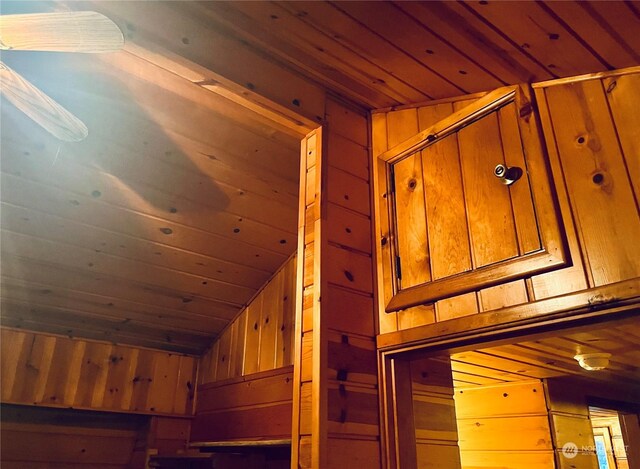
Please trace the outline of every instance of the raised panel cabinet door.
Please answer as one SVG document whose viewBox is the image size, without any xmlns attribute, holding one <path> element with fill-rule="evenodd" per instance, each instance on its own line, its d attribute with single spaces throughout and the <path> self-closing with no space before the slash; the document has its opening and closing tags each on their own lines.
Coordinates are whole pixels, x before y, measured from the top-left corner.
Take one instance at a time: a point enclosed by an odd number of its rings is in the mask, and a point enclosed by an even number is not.
<svg viewBox="0 0 640 469">
<path fill-rule="evenodd" d="M 385 298 L 388 312 L 404 309 L 504 283 L 565 266 L 567 257 L 546 167 L 546 159 L 528 89 L 515 86 L 502 88 L 458 109 L 451 115 L 392 147 L 380 156 L 385 173 L 378 178 L 387 181 L 388 206 L 379 215 L 388 219 L 393 241 L 387 260 L 393 273 L 390 298 Z"/>
</svg>

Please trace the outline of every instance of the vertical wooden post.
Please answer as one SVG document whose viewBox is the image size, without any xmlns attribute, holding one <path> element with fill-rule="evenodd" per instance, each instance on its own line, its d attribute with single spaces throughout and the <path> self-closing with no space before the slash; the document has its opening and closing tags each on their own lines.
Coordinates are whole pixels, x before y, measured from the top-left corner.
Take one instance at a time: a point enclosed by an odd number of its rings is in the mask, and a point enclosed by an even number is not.
<svg viewBox="0 0 640 469">
<path fill-rule="evenodd" d="M 292 438 L 292 468 L 380 467 L 380 443 L 373 293 L 373 267 L 371 249 L 371 222 L 368 141 L 368 121 L 364 114 L 334 100 L 327 100 L 325 126 L 310 133 L 302 142 L 298 258 L 298 275 L 294 370 L 294 404 Z"/>
</svg>

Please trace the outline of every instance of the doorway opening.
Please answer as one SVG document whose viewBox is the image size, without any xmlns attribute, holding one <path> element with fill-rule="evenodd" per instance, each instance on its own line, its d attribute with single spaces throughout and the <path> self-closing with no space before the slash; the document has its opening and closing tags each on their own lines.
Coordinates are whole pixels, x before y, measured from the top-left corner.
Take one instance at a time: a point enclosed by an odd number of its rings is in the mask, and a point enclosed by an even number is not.
<svg viewBox="0 0 640 469">
<path fill-rule="evenodd" d="M 640 343 L 640 326 L 635 316 L 624 319 L 508 338 L 483 344 L 422 348 L 413 348 L 384 358 L 388 409 L 386 416 L 389 439 L 389 466 L 405 468 L 474 469 L 497 467 L 511 469 L 582 467 L 605 469 L 640 468 L 634 448 L 640 446 L 638 416 L 640 412 L 640 369 L 636 358 Z M 609 353 L 610 357 L 607 367 L 597 371 L 589 371 L 581 367 L 575 356 L 587 353 Z"/>
</svg>

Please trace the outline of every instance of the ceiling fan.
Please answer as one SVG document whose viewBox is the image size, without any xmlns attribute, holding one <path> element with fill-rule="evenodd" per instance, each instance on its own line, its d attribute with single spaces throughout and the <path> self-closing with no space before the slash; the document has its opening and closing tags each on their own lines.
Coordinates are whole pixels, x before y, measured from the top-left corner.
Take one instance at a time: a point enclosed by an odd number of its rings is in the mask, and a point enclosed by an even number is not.
<svg viewBox="0 0 640 469">
<path fill-rule="evenodd" d="M 109 52 L 121 49 L 125 43 L 122 32 L 113 21 L 99 13 L 90 11 L 79 12 L 64 12 L 6 15 L 0 17 L 0 51 L 47 51 L 93 53 Z M 0 91 L 10 102 L 50 133 L 62 141 L 79 142 L 88 136 L 88 130 L 85 124 L 62 106 L 6 65 L 0 60 Z"/>
</svg>

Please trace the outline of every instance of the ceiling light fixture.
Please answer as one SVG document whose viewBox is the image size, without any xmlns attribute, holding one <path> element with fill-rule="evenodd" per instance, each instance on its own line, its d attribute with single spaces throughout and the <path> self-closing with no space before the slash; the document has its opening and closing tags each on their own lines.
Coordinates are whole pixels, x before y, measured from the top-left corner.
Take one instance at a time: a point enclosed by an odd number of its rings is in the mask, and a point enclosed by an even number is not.
<svg viewBox="0 0 640 469">
<path fill-rule="evenodd" d="M 579 354 L 574 356 L 574 357 L 582 368 L 588 371 L 596 371 L 605 369 L 609 364 L 609 360 L 612 354 L 606 353 L 589 353 L 585 354 Z"/>
</svg>

